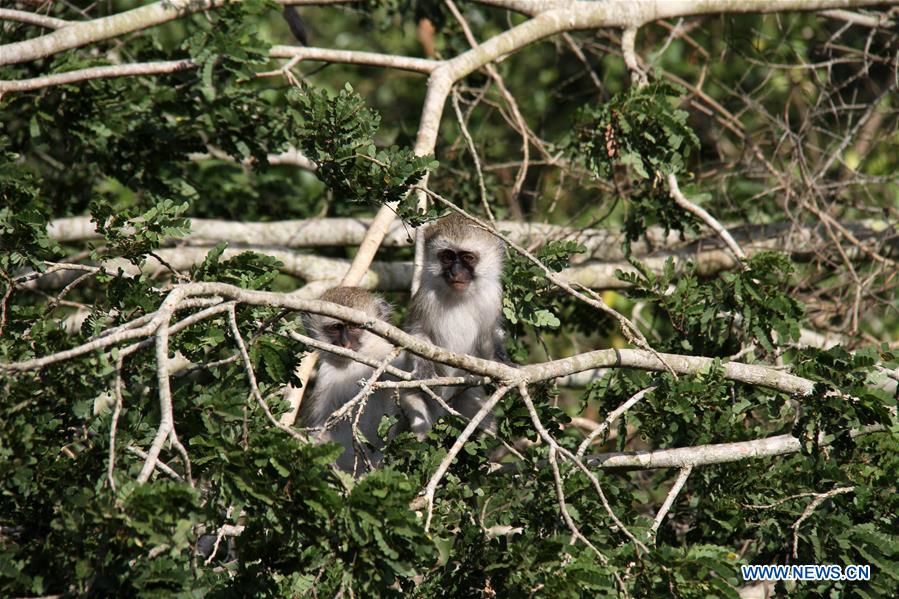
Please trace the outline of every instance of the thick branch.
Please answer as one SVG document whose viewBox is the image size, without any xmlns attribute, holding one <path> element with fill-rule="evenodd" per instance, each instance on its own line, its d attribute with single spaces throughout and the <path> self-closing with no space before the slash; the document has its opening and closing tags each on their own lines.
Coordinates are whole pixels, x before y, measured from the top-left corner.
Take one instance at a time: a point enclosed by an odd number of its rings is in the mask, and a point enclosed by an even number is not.
<svg viewBox="0 0 899 599">
<path fill-rule="evenodd" d="M 110 39 L 165 23 L 188 14 L 206 11 L 223 5 L 228 0 L 164 0 L 105 17 L 70 24 L 51 33 L 27 40 L 0 46 L 0 65 L 24 62 L 46 57 L 67 50 Z M 285 0 L 283 4 L 304 5 L 317 5 L 347 3 L 347 0 Z"/>
<path fill-rule="evenodd" d="M 267 247 L 302 248 L 357 246 L 361 242 L 372 222 L 370 218 L 319 218 L 265 222 L 248 222 L 192 218 L 190 222 L 190 234 L 168 240 L 193 241 L 200 245 L 224 241 L 234 244 L 256 245 L 263 241 Z M 497 221 L 496 229 L 504 232 L 515 242 L 526 247 L 537 247 L 553 240 L 573 240 L 585 246 L 586 252 L 573 256 L 572 263 L 579 264 L 594 260 L 602 263 L 590 263 L 606 276 L 614 276 L 614 269 L 622 266 L 625 257 L 621 248 L 624 241 L 624 232 L 607 229 L 582 229 L 557 225 L 514 221 Z M 812 256 L 825 245 L 823 225 L 816 223 L 800 225 L 787 221 L 734 227 L 729 232 L 750 253 L 765 249 L 789 252 L 795 259 L 802 260 Z M 649 256 L 660 265 L 669 253 L 701 263 L 710 262 L 709 270 L 700 269 L 702 275 L 713 274 L 722 269 L 735 267 L 735 260 L 724 250 L 717 234 L 685 243 L 676 231 L 667 233 L 660 227 L 650 227 L 645 233 L 645 238 L 631 243 L 632 256 Z M 102 239 L 89 216 L 55 218 L 48 227 L 48 236 L 62 243 Z M 882 243 L 886 252 L 899 252 L 899 237 L 890 235 L 894 225 L 886 221 L 873 219 L 842 223 L 859 242 Z M 411 246 L 410 228 L 398 220 L 389 225 L 381 246 L 394 248 Z M 305 157 L 284 155 L 284 162 L 306 165 Z"/>
<path fill-rule="evenodd" d="M 649 351 L 630 349 L 605 349 L 580 354 L 569 358 L 522 367 L 530 381 L 547 380 L 594 368 L 631 368 L 653 371 L 664 371 L 666 366 Z M 807 395 L 813 392 L 814 382 L 770 367 L 736 362 L 726 362 L 721 364 L 725 378 L 742 383 L 774 389 L 785 393 Z M 715 361 L 711 358 L 662 353 L 662 358 L 677 374 L 695 374 L 707 371 Z"/>
<path fill-rule="evenodd" d="M 424 358 L 466 370 L 502 382 L 539 382 L 598 367 L 613 367 L 660 371 L 665 369 L 662 359 L 677 373 L 694 374 L 706 371 L 715 361 L 710 358 L 664 354 L 659 357 L 648 351 L 629 349 L 609 349 L 590 352 L 555 361 L 515 368 L 502 363 L 453 352 L 427 342 L 381 320 L 373 320 L 366 313 L 330 303 L 302 298 L 292 294 L 248 290 L 222 283 L 189 283 L 175 286 L 149 321 L 140 327 L 125 329 L 63 352 L 20 362 L 0 364 L 0 370 L 17 371 L 35 370 L 44 366 L 110 347 L 119 343 L 153 335 L 158 329 L 185 300 L 196 297 L 215 296 L 253 305 L 261 305 L 322 314 L 356 324 Z M 721 364 L 725 378 L 747 384 L 761 386 L 792 394 L 805 395 L 812 393 L 814 382 L 773 368 L 752 364 L 729 362 Z"/>
<path fill-rule="evenodd" d="M 165 0 L 109 16 L 73 24 L 50 33 L 28 40 L 0 46 L 0 64 L 11 64 L 43 58 L 70 49 L 76 48 L 99 41 L 111 39 L 131 32 L 155 26 L 190 13 L 203 11 L 222 5 L 225 0 Z"/>
</svg>

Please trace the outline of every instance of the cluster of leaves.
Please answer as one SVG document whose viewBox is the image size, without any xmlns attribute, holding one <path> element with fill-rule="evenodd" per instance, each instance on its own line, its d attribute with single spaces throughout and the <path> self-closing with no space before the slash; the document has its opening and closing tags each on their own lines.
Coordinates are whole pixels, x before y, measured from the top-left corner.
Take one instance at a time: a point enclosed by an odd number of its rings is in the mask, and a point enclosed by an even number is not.
<svg viewBox="0 0 899 599">
<path fill-rule="evenodd" d="M 652 383 L 645 377 L 612 376 L 593 383 L 587 390 L 587 398 L 611 409 L 615 407 L 616 398 L 632 396 L 639 391 L 638 383 L 655 386 L 630 413 L 627 421 L 619 423 L 619 428 L 628 422 L 639 427 L 641 437 L 660 447 L 692 446 L 714 442 L 738 440 L 743 434 L 745 413 L 752 406 L 746 398 L 737 403 L 733 401 L 734 385 L 724 378 L 720 363 L 713 362 L 708 371 L 694 375 L 682 375 L 675 380 L 668 372 L 660 375 Z"/>
<path fill-rule="evenodd" d="M 638 272 L 618 272 L 618 278 L 632 285 L 627 294 L 634 299 L 651 300 L 677 335 L 657 344 L 660 350 L 722 357 L 736 353 L 750 343 L 758 343 L 766 352 L 773 352 L 776 345 L 785 345 L 799 336 L 799 327 L 805 315 L 802 306 L 788 291 L 787 285 L 793 268 L 786 256 L 771 252 L 760 252 L 747 259 L 745 270 L 722 273 L 719 277 L 705 281 L 699 278 L 694 265 L 688 263 L 683 272 L 676 272 L 672 258 L 667 261 L 663 272 L 658 276 L 636 260 L 630 261 Z"/>
<path fill-rule="evenodd" d="M 509 251 L 503 277 L 503 313 L 511 334 L 507 343 L 510 357 L 515 361 L 521 362 L 527 358 L 528 351 L 524 341 L 526 334 L 533 333 L 539 337 L 542 333 L 558 331 L 562 324 L 562 318 L 570 326 L 575 325 L 574 318 L 570 320 L 573 304 L 570 297 L 560 293 L 559 289 L 548 279 L 544 270 L 527 258 L 513 251 Z M 553 240 L 540 247 L 535 253 L 535 257 L 552 272 L 559 272 L 570 265 L 572 257 L 585 251 L 584 245 L 570 240 Z M 591 331 L 597 330 L 596 312 L 589 317 Z"/>
<path fill-rule="evenodd" d="M 607 103 L 584 106 L 576 116 L 571 140 L 567 143 L 569 152 L 584 163 L 598 177 L 611 177 L 615 164 L 629 166 L 629 172 L 639 179 L 651 181 L 668 174 L 682 172 L 685 166 L 684 160 L 699 143 L 696 133 L 686 124 L 688 113 L 673 106 L 672 101 L 683 94 L 682 89 L 663 81 L 655 81 L 645 86 L 632 88 L 626 92 L 615 96 Z"/>
<path fill-rule="evenodd" d="M 804 411 L 794 426 L 793 434 L 802 440 L 804 451 L 815 456 L 821 456 L 820 446 L 825 434 L 833 438 L 827 439 L 837 452 L 845 452 L 855 444 L 847 431 L 867 425 L 877 424 L 889 426 L 891 419 L 888 405 L 895 407 L 897 401 L 871 383 L 870 375 L 875 364 L 883 364 L 885 368 L 898 363 L 899 358 L 885 346 L 881 352 L 868 348 L 851 353 L 839 345 L 829 349 L 803 348 L 795 358 L 794 373 L 817 382 L 812 395 L 803 399 Z"/>
<path fill-rule="evenodd" d="M 510 252 L 503 278 L 504 293 L 503 304 L 503 314 L 511 325 L 522 323 L 538 328 L 557 328 L 562 323 L 552 309 L 552 301 L 558 292 L 548 279 L 543 269 L 518 253 Z M 573 241 L 552 241 L 542 246 L 536 253 L 536 257 L 547 267 L 555 273 L 569 266 L 571 256 L 585 252 L 584 246 Z"/>
<path fill-rule="evenodd" d="M 176 206 L 172 200 L 162 200 L 142 214 L 135 214 L 132 210 L 114 211 L 109 204 L 95 201 L 92 205 L 92 220 L 96 225 L 96 230 L 104 236 L 107 251 L 130 260 L 136 264 L 140 264 L 148 254 L 159 248 L 166 239 L 185 235 L 190 229 L 188 220 L 182 216 L 188 207 L 187 202 Z"/>
<path fill-rule="evenodd" d="M 608 102 L 583 107 L 576 115 L 573 130 L 565 145 L 573 160 L 582 162 L 596 177 L 609 178 L 614 176 L 616 165 L 623 165 L 636 184 L 629 197 L 630 207 L 625 225 L 628 240 L 635 241 L 650 224 L 660 224 L 667 230 L 686 230 L 694 228 L 694 221 L 691 215 L 678 208 L 669 198 L 665 175 L 684 172 L 687 158 L 699 145 L 699 140 L 692 128 L 687 125 L 688 113 L 675 107 L 674 102 L 684 93 L 680 88 L 664 81 L 658 80 L 616 95 Z"/>
<path fill-rule="evenodd" d="M 3 152 L 0 144 L 0 217 L 0 269 L 7 274 L 3 282 L 4 287 L 8 286 L 8 272 L 28 266 L 43 270 L 45 260 L 58 250 L 57 244 L 48 236 L 47 227 L 49 218 L 46 205 L 40 197 L 39 188 L 34 176 L 21 168 L 18 163 L 19 157 L 14 154 Z"/>
<path fill-rule="evenodd" d="M 751 563 L 760 564 L 868 564 L 872 566 L 872 579 L 868 582 L 777 583 L 774 593 L 816 598 L 826 594 L 865 597 L 891 596 L 899 578 L 896 559 L 899 554 L 899 540 L 895 528 L 895 511 L 899 505 L 895 491 L 895 474 L 899 465 L 894 436 L 873 435 L 858 438 L 855 447 L 833 459 L 819 460 L 800 453 L 776 461 L 758 460 L 708 467 L 694 473 L 690 480 L 695 499 L 678 517 L 678 527 L 685 532 L 678 540 L 688 545 L 701 542 L 727 547 L 735 537 L 751 544 Z M 805 515 L 816 493 L 825 493 L 840 488 L 849 488 L 848 492 L 833 495 Z M 797 555 L 793 555 L 793 534 L 797 537 Z M 804 514 L 805 518 L 798 528 L 793 527 Z"/>
<path fill-rule="evenodd" d="M 547 446 L 536 444 L 524 451 L 532 466 L 521 465 L 522 470 L 497 473 L 487 458 L 496 445 L 485 436 L 470 438 L 452 464 L 439 489 L 431 533 L 441 555 L 415 590 L 415 596 L 524 596 L 538 589 L 541 596 L 577 597 L 586 592 L 602 594 L 615 593 L 614 569 L 601 565 L 589 548 L 568 545 L 570 531 L 559 513 L 552 471 L 545 464 Z M 416 483 L 423 487 L 464 427 L 466 422 L 449 417 L 443 419 L 429 432 L 426 444 L 418 443 L 411 435 L 404 435 L 387 446 L 385 464 L 418 477 Z M 590 483 L 582 474 L 564 466 L 564 478 L 570 513 L 584 531 L 600 546 L 615 546 L 620 539 L 610 531 L 609 520 Z M 505 438 L 524 437 L 535 441 L 532 421 L 520 398 L 513 394 L 501 401 L 498 433 Z M 550 387 L 534 389 L 538 414 L 553 435 L 561 435 L 561 424 L 569 421 L 562 410 L 549 401 Z M 626 498 L 611 487 L 606 489 L 607 495 L 622 514 Z M 630 559 L 634 553 L 625 545 L 619 558 Z"/>
<path fill-rule="evenodd" d="M 260 37 L 258 25 L 263 14 L 277 9 L 278 5 L 270 0 L 251 0 L 244 2 L 224 5 L 212 13 L 210 19 L 194 19 L 192 31 L 181 43 L 181 47 L 200 68 L 202 83 L 199 88 L 205 98 L 210 101 L 215 99 L 223 85 L 231 81 L 242 83 L 255 78 L 256 72 L 252 68 L 268 63 L 270 43 Z"/>
<path fill-rule="evenodd" d="M 417 490 L 404 475 L 385 469 L 355 484 L 329 466 L 340 448 L 299 442 L 272 427 L 260 409 L 248 401 L 249 387 L 243 366 L 231 360 L 236 348 L 225 318 L 213 318 L 194 324 L 172 339 L 172 348 L 200 366 L 171 382 L 179 436 L 189 448 L 197 488 L 161 477 L 142 486 L 134 482 L 143 460 L 126 448 L 148 446 L 155 433 L 156 377 L 152 360 L 128 357 L 123 372 L 123 406 L 117 427 L 115 489 L 108 484 L 106 472 L 113 407 L 108 390 L 116 352 L 94 356 L 7 378 L 0 414 L 0 469 L 14 474 L 0 482 L 0 527 L 0 588 L 4 594 L 45 593 L 52 589 L 79 594 L 131 595 L 137 593 L 221 592 L 282 597 L 304 591 L 349 588 L 366 595 L 390 595 L 399 577 L 407 579 L 433 560 L 434 547 L 408 505 Z M 27 357 L 26 345 L 41 353 L 82 342 L 99 327 L 112 324 L 104 314 L 125 313 L 129 319 L 154 310 L 161 298 L 144 279 L 129 279 L 121 275 L 101 277 L 108 295 L 96 302 L 97 321 L 85 326 L 85 334 L 66 338 L 40 318 L 40 311 L 14 304 L 0 351 L 4 361 Z M 280 321 L 272 309 L 240 306 L 237 315 L 261 392 L 277 410 L 280 391 L 290 381 L 302 349 L 282 335 L 293 323 Z M 253 289 L 268 289 L 280 266 L 270 258 L 248 253 L 223 261 L 220 245 L 191 274 L 191 279 L 225 281 Z M 220 524 L 246 524 L 234 548 L 241 562 L 227 562 L 224 548 L 208 567 L 198 568 L 197 544 L 203 545 L 202 527 L 214 535 Z M 137 236 L 153 234 L 151 221 L 131 221 Z M 202 365 L 224 361 L 225 366 L 210 369 Z M 275 322 L 269 330 L 254 323 Z"/>
<path fill-rule="evenodd" d="M 365 105 L 364 100 L 347 84 L 334 98 L 324 90 L 307 88 L 302 91 L 292 90 L 287 96 L 294 109 L 304 154 L 318 164 L 318 175 L 339 197 L 348 201 L 364 201 L 377 204 L 398 202 L 406 197 L 411 186 L 418 182 L 429 169 L 436 168 L 437 162 L 431 157 L 415 155 L 410 149 L 393 146 L 387 149 L 377 149 L 374 142 L 380 123 L 380 116 Z"/>
<path fill-rule="evenodd" d="M 80 214 L 100 195 L 116 212 L 130 208 L 143 213 L 164 200 L 190 204 L 189 212 L 202 213 L 209 203 L 216 203 L 225 192 L 246 197 L 257 195 L 255 179 L 247 177 L 240 163 L 250 164 L 271 187 L 267 155 L 298 143 L 292 121 L 282 108 L 284 96 L 280 90 L 264 88 L 254 79 L 260 65 L 268 61 L 268 46 L 258 34 L 260 14 L 276 9 L 273 3 L 258 1 L 227 4 L 212 12 L 190 17 L 178 23 L 185 29 L 181 44 L 166 43 L 171 32 L 151 30 L 129 41 L 129 60 L 193 60 L 198 66 L 160 77 L 103 79 L 52 88 L 39 93 L 8 96 L 0 107 L 0 117 L 11 125 L 5 130 L 9 145 L 22 155 L 15 167 L 34 174 L 49 212 L 55 215 Z M 101 64 L 89 53 L 58 54 L 43 71 L 65 71 Z M 270 210 L 259 210 L 265 218 L 304 214 L 290 197 L 293 185 L 282 185 Z M 208 165 L 192 158 L 210 152 L 230 162 L 219 163 L 212 177 Z M 11 72 L 20 67 L 3 67 L 5 80 L 19 78 Z M 236 181 L 230 186 L 221 185 L 228 174 Z"/>
</svg>

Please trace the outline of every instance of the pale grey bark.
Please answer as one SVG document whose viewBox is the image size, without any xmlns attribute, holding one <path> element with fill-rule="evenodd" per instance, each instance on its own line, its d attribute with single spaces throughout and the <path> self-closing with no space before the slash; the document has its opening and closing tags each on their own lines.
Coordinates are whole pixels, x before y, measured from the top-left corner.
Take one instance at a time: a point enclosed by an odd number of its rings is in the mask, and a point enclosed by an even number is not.
<svg viewBox="0 0 899 599">
<path fill-rule="evenodd" d="M 274 58 L 294 58 L 302 60 L 375 66 L 428 74 L 440 65 L 441 61 L 436 60 L 359 51 L 337 50 L 322 48 L 277 45 L 271 48 L 270 55 Z"/>
<path fill-rule="evenodd" d="M 797 453 L 801 450 L 801 441 L 791 435 L 780 435 L 772 437 L 748 441 L 649 451 L 599 454 L 585 458 L 590 465 L 604 469 L 642 469 L 681 468 L 725 463 L 757 458 L 772 457 Z M 883 426 L 874 425 L 850 432 L 853 437 L 885 430 Z"/>
<path fill-rule="evenodd" d="M 373 221 L 369 218 L 335 218 L 277 221 L 262 223 L 190 218 L 190 234 L 167 241 L 183 240 L 198 244 L 224 241 L 232 244 L 259 245 L 281 248 L 306 248 L 358 246 Z M 612 277 L 615 271 L 593 261 L 614 263 L 611 268 L 618 268 L 625 257 L 621 247 L 624 241 L 624 232 L 604 229 L 582 229 L 547 224 L 512 221 L 498 221 L 497 228 L 516 242 L 527 247 L 538 247 L 552 240 L 571 240 L 584 245 L 586 252 L 571 257 L 574 264 L 591 263 L 605 277 Z M 685 242 L 677 232 L 666 233 L 660 227 L 652 227 L 645 232 L 645 238 L 632 243 L 632 255 L 640 257 L 650 256 L 650 265 L 658 270 L 669 253 L 683 259 L 692 258 L 698 262 L 700 275 L 709 275 L 735 266 L 735 261 L 714 236 Z M 826 247 L 825 231 L 820 223 L 801 226 L 787 222 L 760 225 L 748 225 L 731 228 L 730 233 L 751 253 L 767 249 L 789 252 L 799 261 Z M 54 240 L 66 243 L 101 239 L 89 216 L 54 219 L 48 227 L 48 235 Z M 892 251 L 899 251 L 899 239 L 889 222 L 873 220 L 843 223 L 859 241 L 870 243 L 882 243 Z M 410 247 L 415 231 L 400 221 L 393 221 L 387 228 L 381 247 Z M 305 157 L 285 155 L 284 160 L 295 164 Z M 851 248 L 847 248 L 849 257 L 859 257 Z"/>
<path fill-rule="evenodd" d="M 162 0 L 150 4 L 104 17 L 85 21 L 73 22 L 51 33 L 27 40 L 0 46 L 0 65 L 20 63 L 50 56 L 63 51 L 106 40 L 165 23 L 190 13 L 203 12 L 221 6 L 227 0 Z M 286 0 L 282 4 L 304 5 L 346 4 L 347 0 Z"/>
<path fill-rule="evenodd" d="M 26 23 L 52 29 L 58 29 L 67 26 L 71 22 L 64 20 L 36 13 L 22 10 L 6 9 L 0 8 L 0 20 L 3 20 Z"/>
<path fill-rule="evenodd" d="M 370 227 L 371 219 L 333 218 L 255 223 L 201 219 L 190 219 L 191 231 L 186 237 L 169 239 L 168 243 L 191 242 L 176 248 L 164 248 L 155 252 L 178 270 L 186 270 L 202 261 L 212 245 L 221 241 L 230 243 L 224 257 L 229 258 L 243 251 L 254 251 L 275 257 L 283 263 L 282 271 L 309 281 L 330 281 L 332 286 L 346 276 L 349 261 L 290 251 L 295 248 L 352 247 L 360 243 Z M 502 221 L 496 226 L 518 244 L 532 248 L 553 240 L 573 240 L 586 246 L 586 252 L 572 257 L 573 266 L 558 273 L 564 282 L 599 290 L 628 288 L 628 284 L 618 278 L 617 271 L 637 273 L 625 260 L 621 248 L 624 236 L 620 232 L 598 229 L 578 229 L 543 224 Z M 739 263 L 714 236 L 686 243 L 675 233 L 666 234 L 659 227 L 646 231 L 647 240 L 632 243 L 633 252 L 651 272 L 662 273 L 667 260 L 672 257 L 678 270 L 691 260 L 700 276 L 709 276 L 739 267 Z M 820 224 L 799 227 L 786 223 L 738 227 L 731 231 L 744 245 L 750 255 L 762 250 L 788 251 L 797 260 L 807 259 L 823 244 Z M 412 283 L 412 264 L 408 262 L 376 262 L 353 284 L 380 291 L 406 291 Z M 68 243 L 100 239 L 89 217 L 71 217 L 53 220 L 47 232 L 56 241 Z M 885 222 L 866 221 L 846 224 L 861 241 L 882 243 L 893 251 L 899 250 L 899 237 L 887 238 L 890 230 Z M 54 289 L 64 286 L 81 274 L 77 271 L 57 271 L 27 283 L 26 287 Z M 393 221 L 379 247 L 406 247 L 411 244 L 410 229 L 401 221 Z M 137 268 L 125 260 L 112 260 L 104 265 L 109 269 L 123 268 L 127 274 L 137 274 Z M 152 257 L 146 261 L 144 272 L 161 273 L 165 268 Z M 848 255 L 861 253 L 847 248 Z"/>
<path fill-rule="evenodd" d="M 594 468 L 605 470 L 640 470 L 677 468 L 682 469 L 741 461 L 749 459 L 767 458 L 798 453 L 802 450 L 801 440 L 788 434 L 753 440 L 678 448 L 628 452 L 617 452 L 589 455 L 584 458 L 584 463 Z M 888 431 L 885 427 L 878 425 L 872 425 L 849 431 L 850 436 L 854 438 L 863 435 Z M 522 467 L 518 464 L 508 463 L 495 470 L 501 473 L 514 472 Z M 828 445 L 822 433 L 820 443 Z M 540 466 L 547 465 L 544 460 Z"/>
<path fill-rule="evenodd" d="M 131 76 L 168 74 L 196 67 L 196 63 L 191 60 L 179 60 L 94 67 L 21 80 L 5 81 L 0 81 L 0 93 L 28 91 L 59 85 L 69 84 L 89 80 Z"/>
</svg>

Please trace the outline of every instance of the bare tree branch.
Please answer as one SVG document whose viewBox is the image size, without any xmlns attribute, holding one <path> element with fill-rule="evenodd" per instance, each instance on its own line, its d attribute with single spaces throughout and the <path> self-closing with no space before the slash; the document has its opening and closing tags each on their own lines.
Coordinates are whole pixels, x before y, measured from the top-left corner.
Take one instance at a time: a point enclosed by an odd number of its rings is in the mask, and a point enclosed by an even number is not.
<svg viewBox="0 0 899 599">
<path fill-rule="evenodd" d="M 800 516 L 791 527 L 793 530 L 793 545 L 792 554 L 794 559 L 798 559 L 799 526 L 812 515 L 815 509 L 828 499 L 837 495 L 852 492 L 855 488 L 853 485 L 846 487 L 838 487 L 823 493 L 816 494 L 815 499 L 809 503 Z"/>
<path fill-rule="evenodd" d="M 197 67 L 193 60 L 167 61 L 93 67 L 27 79 L 18 80 L 0 81 L 0 93 L 29 91 L 59 85 L 69 84 L 83 81 L 110 78 L 133 76 L 169 74 Z"/>
<path fill-rule="evenodd" d="M 590 466 L 606 469 L 642 469 L 681 468 L 726 463 L 758 458 L 780 456 L 801 452 L 801 440 L 791 435 L 779 435 L 771 437 L 749 441 L 650 451 L 598 454 L 586 457 L 586 461 Z M 873 425 L 849 432 L 852 437 L 884 431 L 884 426 Z"/>
<path fill-rule="evenodd" d="M 654 519 L 649 532 L 649 536 L 654 539 L 665 517 L 670 510 L 683 487 L 686 483 L 693 469 L 693 465 L 688 465 L 681 469 L 675 482 L 672 486 L 657 514 Z"/>
<path fill-rule="evenodd" d="M 650 386 L 638 392 L 611 412 L 606 419 L 587 435 L 578 448 L 576 454 L 580 459 L 596 438 L 603 434 L 608 430 L 610 425 L 628 410 L 645 397 L 649 393 L 657 389 L 657 386 Z"/>
<path fill-rule="evenodd" d="M 27 11 L 0 8 L 0 20 L 15 21 L 52 29 L 58 29 L 68 26 L 72 22 Z"/>
<path fill-rule="evenodd" d="M 433 514 L 433 506 L 436 489 L 449 467 L 464 445 L 477 428 L 505 395 L 510 387 L 500 386 L 471 419 L 468 424 L 459 435 L 429 480 L 423 493 L 426 502 L 425 531 L 429 530 Z"/>
<path fill-rule="evenodd" d="M 655 353 L 643 350 L 627 349 L 607 349 L 583 353 L 564 359 L 514 368 L 502 363 L 457 353 L 436 346 L 380 320 L 373 320 L 363 312 L 327 302 L 302 298 L 295 295 L 243 289 L 226 283 L 183 283 L 173 287 L 158 310 L 147 323 L 139 327 L 124 329 L 65 351 L 25 361 L 0 364 L 0 371 L 23 371 L 39 369 L 46 365 L 74 358 L 127 341 L 159 334 L 162 325 L 186 299 L 207 296 L 215 296 L 253 305 L 262 305 L 321 314 L 356 324 L 424 358 L 473 372 L 501 382 L 540 382 L 595 368 L 632 368 L 654 371 L 666 370 L 666 363 L 678 374 L 693 374 L 706 371 L 714 362 L 712 358 Z M 807 395 L 814 391 L 814 382 L 771 367 L 725 361 L 721 366 L 725 378 L 747 384 L 761 386 L 792 394 Z"/>
<path fill-rule="evenodd" d="M 671 196 L 680 207 L 697 217 L 719 235 L 727 246 L 741 262 L 746 261 L 746 254 L 735 241 L 727 229 L 722 226 L 718 221 L 702 208 L 687 199 L 679 188 L 676 176 L 673 173 L 668 175 L 667 179 Z"/>
<path fill-rule="evenodd" d="M 441 65 L 442 61 L 378 53 L 297 46 L 276 45 L 271 48 L 270 56 L 274 58 L 296 58 L 302 61 L 317 61 L 383 67 L 428 74 Z"/>
</svg>

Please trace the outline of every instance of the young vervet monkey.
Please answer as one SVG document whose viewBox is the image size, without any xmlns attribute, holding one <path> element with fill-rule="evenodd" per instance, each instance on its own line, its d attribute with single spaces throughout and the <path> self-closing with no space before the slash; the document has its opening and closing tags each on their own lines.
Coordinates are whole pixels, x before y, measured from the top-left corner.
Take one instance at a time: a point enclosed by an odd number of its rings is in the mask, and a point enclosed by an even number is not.
<svg viewBox="0 0 899 599">
<path fill-rule="evenodd" d="M 323 351 L 313 395 L 301 405 L 301 419 L 306 427 L 319 427 L 325 424 L 329 417 L 357 395 L 361 388 L 358 382 L 371 376 L 374 369 L 351 359 Z M 367 472 L 369 463 L 376 466 L 380 461 L 380 449 L 384 446 L 378 436 L 378 427 L 383 415 L 399 412 L 389 390 L 380 390 L 369 396 L 359 419 L 358 430 L 375 448 L 371 451 L 353 438 L 353 424 L 357 411 L 334 424 L 320 435 L 321 440 L 341 444 L 345 449 L 337 461 L 337 466 L 357 477 Z M 315 339 L 355 351 L 375 360 L 382 360 L 394 349 L 390 343 L 357 325 L 322 315 L 308 314 L 303 318 L 307 329 Z M 386 301 L 360 288 L 348 287 L 336 287 L 325 292 L 320 299 L 362 311 L 377 319 L 389 320 L 392 310 Z"/>
<path fill-rule="evenodd" d="M 503 249 L 501 241 L 462 216 L 454 214 L 440 219 L 425 231 L 425 263 L 419 288 L 412 298 L 407 323 L 407 330 L 451 351 L 508 363 L 504 345 L 501 278 L 503 261 Z M 407 393 L 401 401 L 412 431 L 422 438 L 443 411 L 433 401 L 417 393 Z M 448 387 L 436 391 L 454 408 L 469 418 L 476 413 L 484 401 L 483 389 L 477 388 L 461 391 Z M 456 376 L 464 372 L 445 365 L 435 365 L 419 358 L 411 358 L 412 367 L 418 378 L 426 378 L 432 374 L 440 376 Z M 488 427 L 492 426 L 492 418 L 483 422 Z"/>
</svg>

